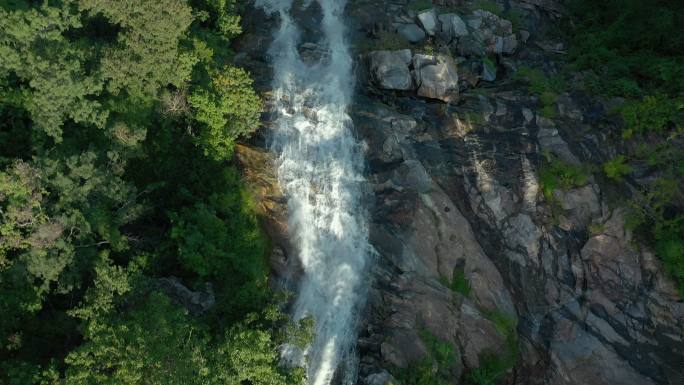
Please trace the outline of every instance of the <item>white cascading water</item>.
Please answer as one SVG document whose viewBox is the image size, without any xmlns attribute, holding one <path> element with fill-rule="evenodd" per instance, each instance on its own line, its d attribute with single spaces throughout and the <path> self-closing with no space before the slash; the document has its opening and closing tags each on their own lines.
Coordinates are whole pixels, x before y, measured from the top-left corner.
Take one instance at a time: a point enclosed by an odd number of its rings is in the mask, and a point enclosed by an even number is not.
<svg viewBox="0 0 684 385">
<path fill-rule="evenodd" d="M 357 335 L 357 315 L 364 293 L 363 273 L 369 253 L 367 220 L 362 204 L 365 181 L 362 174 L 363 159 L 359 143 L 353 137 L 351 120 L 346 111 L 353 93 L 352 61 L 346 41 L 343 15 L 346 0 L 317 0 L 321 12 L 318 48 L 325 53 L 314 64 L 303 61 L 297 49 L 300 38 L 300 29 L 293 15 L 293 0 L 257 0 L 257 4 L 270 14 L 278 14 L 280 21 L 269 52 L 273 60 L 274 118 L 273 148 L 279 155 L 278 176 L 288 198 L 289 229 L 305 273 L 294 308 L 294 320 L 314 316 L 316 336 L 304 353 L 290 347 L 283 350 L 284 359 L 306 365 L 309 385 L 329 385 L 336 373 L 346 385 L 355 382 L 356 370 L 354 348 Z M 298 4 L 301 9 L 316 5 L 309 0 Z"/>
</svg>

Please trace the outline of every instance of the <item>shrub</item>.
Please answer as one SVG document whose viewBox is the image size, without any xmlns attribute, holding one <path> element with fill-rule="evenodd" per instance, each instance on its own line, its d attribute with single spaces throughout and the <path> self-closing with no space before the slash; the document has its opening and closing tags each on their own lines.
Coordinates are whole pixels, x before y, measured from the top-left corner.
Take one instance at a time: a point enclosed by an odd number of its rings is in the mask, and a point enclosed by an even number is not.
<svg viewBox="0 0 684 385">
<path fill-rule="evenodd" d="M 315 336 L 315 319 L 309 315 L 299 320 L 297 323 L 293 322 L 288 323 L 286 327 L 287 342 L 303 350 L 307 348 L 313 341 Z"/>
<path fill-rule="evenodd" d="M 551 105 L 557 102 L 558 98 L 558 96 L 555 92 L 549 91 L 544 91 L 540 96 L 540 100 L 543 105 L 548 106 L 546 105 Z"/>
<path fill-rule="evenodd" d="M 474 112 L 466 112 L 464 113 L 465 117 L 465 121 L 470 125 L 482 125 L 486 123 L 487 122 L 485 118 L 482 114 Z"/>
<path fill-rule="evenodd" d="M 451 289 L 454 293 L 458 293 L 467 297 L 471 294 L 472 288 L 468 280 L 465 275 L 464 267 L 458 266 L 453 269 L 452 277 L 451 280 L 445 276 L 440 277 L 440 282 L 445 286 Z"/>
<path fill-rule="evenodd" d="M 467 297 L 471 295 L 472 288 L 468 280 L 465 276 L 465 272 L 463 267 L 455 267 L 453 271 L 452 279 L 450 287 L 451 287 L 452 291 L 459 293 Z"/>
<path fill-rule="evenodd" d="M 515 31 L 526 28 L 527 27 L 526 22 L 526 16 L 524 12 L 517 8 L 513 8 L 508 11 L 504 13 L 503 17 L 511 22 Z"/>
<path fill-rule="evenodd" d="M 448 385 L 453 383 L 452 374 L 453 365 L 457 362 L 457 355 L 450 343 L 440 340 L 426 329 L 420 330 L 420 336 L 428 351 L 427 355 L 419 361 L 412 363 L 406 368 L 399 371 L 397 378 L 400 384 L 407 385 Z"/>
<path fill-rule="evenodd" d="M 423 53 L 426 55 L 435 55 L 435 48 L 434 46 L 430 44 L 425 44 L 427 45 L 423 46 Z"/>
<path fill-rule="evenodd" d="M 684 214 L 681 214 L 673 219 L 664 221 L 656 225 L 654 233 L 655 241 L 655 250 L 657 254 L 663 262 L 665 269 L 672 279 L 677 283 L 680 295 L 684 299 Z"/>
<path fill-rule="evenodd" d="M 676 211 L 672 203 L 676 196 L 681 195 L 677 180 L 669 178 L 659 178 L 643 191 L 636 194 L 631 203 L 627 224 L 645 241 L 652 245 L 656 254 L 660 258 L 667 273 L 677 284 L 680 294 L 684 299 L 684 214 Z"/>
<path fill-rule="evenodd" d="M 533 93 L 540 95 L 546 92 L 559 93 L 565 88 L 565 83 L 562 77 L 558 75 L 548 76 L 544 74 L 541 70 L 529 68 L 524 66 L 519 68 L 515 74 L 515 79 L 526 81 L 528 84 L 528 90 Z"/>
<path fill-rule="evenodd" d="M 657 228 L 657 223 L 664 222 L 666 213 L 672 201 L 679 191 L 678 185 L 678 181 L 670 178 L 658 178 L 640 191 L 636 192 L 632 200 L 630 214 L 628 218 L 628 224 L 633 228 L 645 225 L 648 229 L 647 233 L 651 233 L 653 229 Z"/>
<path fill-rule="evenodd" d="M 632 172 L 632 168 L 626 163 L 626 158 L 624 155 L 620 155 L 609 161 L 603 164 L 603 169 L 606 175 L 610 178 L 616 181 L 621 181 L 623 178 L 625 176 Z"/>
<path fill-rule="evenodd" d="M 506 372 L 514 366 L 518 356 L 517 320 L 515 316 L 509 315 L 498 310 L 494 310 L 485 313 L 486 317 L 493 322 L 496 329 L 506 339 L 506 348 L 504 352 L 500 354 L 494 354 L 490 352 L 484 353 L 479 356 L 480 366 L 469 371 L 465 377 L 465 383 L 469 385 L 493 385 L 499 383 L 504 376 Z"/>
<path fill-rule="evenodd" d="M 492 354 L 484 354 L 479 357 L 480 365 L 479 367 L 472 370 L 465 376 L 465 384 L 470 385 L 496 385 L 503 377 L 505 373 L 509 368 L 501 358 Z"/>
<path fill-rule="evenodd" d="M 597 235 L 598 235 L 604 232 L 605 228 L 605 224 L 601 223 L 592 223 L 588 225 L 587 229 L 592 236 Z"/>
<path fill-rule="evenodd" d="M 556 109 L 555 105 L 545 105 L 547 106 L 543 106 L 539 112 L 539 116 L 549 119 L 553 119 L 557 117 L 558 115 L 557 109 Z"/>
<path fill-rule="evenodd" d="M 568 189 L 585 185 L 589 175 L 588 171 L 583 166 L 566 163 L 555 157 L 548 155 L 546 160 L 542 165 L 539 172 L 541 189 L 547 200 L 553 201 L 553 191 L 557 189 Z"/>
<path fill-rule="evenodd" d="M 515 341 L 517 339 L 516 335 L 517 319 L 515 316 L 507 314 L 501 311 L 497 310 L 493 310 L 485 313 L 486 317 L 493 322 L 496 329 L 499 333 L 505 337 L 508 343 Z"/>
<path fill-rule="evenodd" d="M 628 102 L 618 110 L 624 122 L 623 138 L 629 138 L 636 134 L 642 134 L 650 132 L 662 132 L 675 122 L 679 111 L 683 106 L 682 102 L 678 100 L 669 98 L 662 94 L 648 95 L 641 100 Z"/>
<path fill-rule="evenodd" d="M 562 92 L 565 88 L 565 83 L 561 76 L 557 75 L 551 76 L 547 76 L 540 70 L 527 67 L 520 67 L 515 75 L 516 79 L 524 81 L 528 83 L 528 91 L 539 96 L 539 100 L 541 104 L 541 108 L 539 114 L 543 117 L 551 119 L 557 117 L 556 103 L 558 99 L 558 93 Z"/>
</svg>

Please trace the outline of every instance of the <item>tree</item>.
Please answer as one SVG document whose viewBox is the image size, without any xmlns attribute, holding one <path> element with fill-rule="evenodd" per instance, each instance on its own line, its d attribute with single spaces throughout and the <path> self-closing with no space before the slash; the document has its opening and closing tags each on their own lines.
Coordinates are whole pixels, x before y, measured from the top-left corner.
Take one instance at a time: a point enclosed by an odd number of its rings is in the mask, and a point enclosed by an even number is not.
<svg viewBox="0 0 684 385">
<path fill-rule="evenodd" d="M 240 24 L 240 17 L 237 13 L 237 0 L 198 0 L 195 5 L 200 10 L 201 20 L 205 23 L 209 30 L 214 30 L 219 32 L 223 38 L 229 40 L 238 35 L 242 32 Z"/>
<path fill-rule="evenodd" d="M 259 328 L 252 317 L 252 322 L 240 323 L 234 326 L 215 344 L 205 329 L 184 309 L 174 307 L 167 296 L 150 289 L 143 277 L 138 274 L 140 263 L 134 263 L 126 268 L 116 267 L 104 256 L 96 269 L 97 274 L 94 287 L 90 289 L 83 304 L 71 313 L 85 321 L 85 343 L 70 353 L 65 360 L 67 368 L 63 385 L 91 385 L 98 384 L 135 385 L 139 384 L 166 385 L 178 384 L 239 385 L 247 382 L 256 385 L 289 385 L 301 384 L 301 372 L 290 372 L 279 367 L 275 343 L 269 332 Z"/>
<path fill-rule="evenodd" d="M 239 68 L 226 66 L 223 70 L 214 74 L 211 83 L 208 87 L 199 87 L 189 96 L 189 101 L 195 111 L 194 119 L 203 124 L 198 139 L 199 145 L 203 148 L 206 155 L 214 159 L 228 159 L 232 156 L 234 143 L 239 136 L 252 133 L 259 125 L 260 112 L 262 108 L 261 101 L 252 88 L 252 82 L 248 73 Z"/>
<path fill-rule="evenodd" d="M 168 298 L 162 294 L 154 292 L 143 298 L 131 298 L 131 310 L 125 313 L 96 313 L 88 320 L 89 324 L 85 336 L 86 342 L 68 355 L 65 361 L 68 365 L 64 385 L 116 384 L 120 385 L 149 384 L 169 385 L 174 384 L 207 383 L 206 378 L 209 373 L 206 360 L 207 350 L 207 339 L 204 331 L 192 324 L 185 311 L 173 307 Z"/>
<path fill-rule="evenodd" d="M 173 226 L 171 230 L 171 238 L 175 241 L 179 259 L 186 269 L 195 273 L 202 279 L 213 279 L 227 294 L 225 307 L 235 315 L 235 310 L 256 310 L 265 298 L 268 269 L 265 260 L 267 245 L 248 197 L 238 181 L 234 170 L 225 170 L 218 175 L 214 175 L 216 192 L 207 197 L 206 201 L 200 201 L 171 215 Z"/>
<path fill-rule="evenodd" d="M 278 367 L 279 356 L 272 336 L 266 331 L 257 329 L 248 323 L 235 325 L 226 335 L 224 341 L 218 346 L 217 354 L 213 355 L 215 365 L 222 369 L 217 371 L 220 375 L 211 383 L 217 385 L 221 384 L 238 385 L 247 383 L 255 385 L 294 385 L 303 383 L 303 372 L 297 369 L 289 371 L 285 371 Z"/>
<path fill-rule="evenodd" d="M 104 0 L 82 0 L 77 3 L 81 11 L 90 16 L 102 15 L 113 25 L 120 29 L 116 35 L 116 44 L 103 46 L 100 64 L 100 71 L 103 78 L 107 83 L 107 89 L 114 94 L 124 91 L 133 95 L 143 94 L 156 95 L 160 88 L 172 85 L 179 88 L 190 79 L 192 68 L 197 61 L 192 52 L 184 49 L 179 43 L 185 39 L 187 30 L 193 20 L 192 9 L 184 0 L 149 0 L 144 2 L 133 0 L 114 1 Z"/>
<path fill-rule="evenodd" d="M 0 227 L 0 284 L 7 292 L 15 294 L 0 298 L 0 307 L 5 315 L 0 332 L 3 338 L 17 327 L 22 318 L 39 310 L 46 295 L 53 293 L 68 293 L 80 285 L 82 275 L 92 263 L 92 254 L 101 244 L 119 252 L 127 248 L 127 238 L 121 234 L 120 227 L 134 219 L 139 207 L 135 202 L 135 189 L 112 172 L 100 167 L 98 156 L 93 152 L 86 152 L 59 160 L 46 157 L 32 163 L 19 161 L 6 171 L 0 173 L 0 202 L 2 223 Z"/>
<path fill-rule="evenodd" d="M 87 55 L 69 43 L 63 35 L 67 30 L 81 26 L 77 15 L 71 14 L 67 5 L 60 8 L 45 4 L 40 7 L 19 11 L 7 11 L 0 8 L 0 78 L 12 79 L 10 92 L 30 114 L 36 128 L 43 131 L 58 141 L 61 139 L 61 128 L 65 119 L 69 118 L 78 123 L 103 127 L 107 117 L 107 112 L 101 108 L 101 104 L 92 98 L 102 90 L 101 82 L 95 75 L 86 71 L 83 64 Z"/>
<path fill-rule="evenodd" d="M 11 0 L 0 5 L 0 383 L 54 385 L 107 384 L 301 384 L 302 372 L 293 373 L 278 366 L 277 345 L 282 342 L 273 322 L 258 322 L 246 312 L 261 312 L 268 299 L 266 254 L 269 247 L 260 229 L 255 211 L 234 167 L 228 163 L 235 138 L 251 133 L 258 125 L 261 104 L 247 72 L 229 65 L 233 55 L 228 42 L 241 31 L 236 0 L 89 0 L 37 1 Z M 154 276 L 178 275 L 189 286 L 212 280 L 217 304 L 203 317 L 192 316 L 153 289 Z"/>
</svg>

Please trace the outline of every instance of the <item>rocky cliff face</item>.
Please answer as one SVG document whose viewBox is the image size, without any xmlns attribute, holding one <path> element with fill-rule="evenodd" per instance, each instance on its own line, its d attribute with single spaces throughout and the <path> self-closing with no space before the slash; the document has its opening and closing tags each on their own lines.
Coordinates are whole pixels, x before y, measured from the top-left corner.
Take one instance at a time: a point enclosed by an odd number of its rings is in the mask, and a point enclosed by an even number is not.
<svg viewBox="0 0 684 385">
<path fill-rule="evenodd" d="M 367 176 L 375 198 L 368 204 L 372 219 L 371 240 L 377 254 L 368 278 L 372 283 L 358 345 L 361 360 L 359 384 L 383 385 L 432 355 L 433 339 L 447 345 L 456 356 L 444 369 L 436 359 L 428 369 L 457 385 L 492 361 L 492 357 L 508 358 L 500 380 L 512 384 L 684 384 L 684 304 L 651 251 L 635 243 L 625 224 L 625 212 L 614 197 L 620 194 L 591 175 L 582 185 L 542 193 L 539 174 L 544 156 L 553 156 L 570 164 L 599 164 L 615 155 L 610 139 L 617 126 L 605 113 L 610 102 L 579 93 L 561 93 L 545 118 L 539 114 L 544 102 L 512 77 L 518 68 L 533 67 L 551 75 L 558 70 L 557 57 L 563 53 L 564 43 L 547 39 L 544 30 L 563 14 L 562 2 L 551 0 L 510 0 L 501 5 L 501 17 L 466 2 L 442 1 L 422 11 L 404 1 L 354 0 L 347 7 L 353 42 L 357 50 L 358 96 L 351 112 L 359 138 L 367 144 Z M 275 246 L 272 261 L 275 277 L 296 277 L 297 271 L 284 226 L 284 200 L 275 183 L 266 146 L 257 137 L 251 145 L 239 147 L 238 156 L 263 208 Z M 268 96 L 268 58 L 264 51 L 272 22 L 256 10 L 249 16 L 238 62 L 251 70 Z M 304 36 L 300 50 L 320 55 L 314 36 Z M 306 11 L 305 17 L 317 17 L 315 4 Z M 268 116 L 263 135 L 268 138 Z"/>
</svg>

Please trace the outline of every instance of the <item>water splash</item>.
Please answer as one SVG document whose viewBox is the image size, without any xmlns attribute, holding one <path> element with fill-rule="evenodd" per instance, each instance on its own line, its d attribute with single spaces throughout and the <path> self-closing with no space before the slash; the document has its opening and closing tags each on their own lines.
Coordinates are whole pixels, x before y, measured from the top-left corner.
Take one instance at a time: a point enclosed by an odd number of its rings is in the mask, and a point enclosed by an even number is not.
<svg viewBox="0 0 684 385">
<path fill-rule="evenodd" d="M 308 382 L 312 385 L 328 385 L 337 374 L 349 385 L 355 381 L 354 349 L 357 329 L 357 315 L 361 300 L 366 296 L 362 276 L 369 253 L 367 220 L 362 204 L 365 181 L 362 174 L 363 159 L 359 144 L 353 136 L 351 120 L 346 111 L 353 94 L 352 61 L 345 38 L 345 26 L 343 20 L 345 0 L 321 0 L 299 4 L 302 8 L 318 6 L 321 14 L 318 50 L 322 51 L 317 60 L 303 60 L 297 48 L 301 37 L 301 31 L 293 14 L 293 0 L 258 0 L 256 4 L 270 14 L 277 14 L 280 21 L 268 54 L 273 58 L 275 113 L 273 148 L 279 154 L 278 171 L 279 180 L 288 197 L 289 228 L 305 273 L 294 309 L 295 320 L 312 315 L 317 323 L 315 340 L 300 357 L 306 360 Z M 284 359 L 298 360 L 296 349 L 285 349 Z"/>
</svg>

